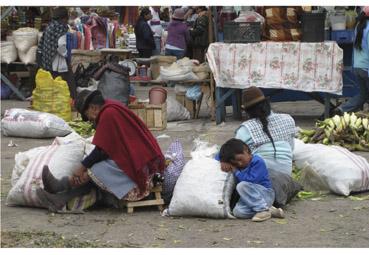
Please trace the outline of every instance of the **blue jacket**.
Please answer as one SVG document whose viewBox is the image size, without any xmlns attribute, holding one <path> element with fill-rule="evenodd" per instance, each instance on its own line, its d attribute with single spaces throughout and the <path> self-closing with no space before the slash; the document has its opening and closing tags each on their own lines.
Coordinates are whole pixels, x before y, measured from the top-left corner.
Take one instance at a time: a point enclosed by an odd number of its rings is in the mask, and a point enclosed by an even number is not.
<svg viewBox="0 0 369 255">
<path fill-rule="evenodd" d="M 261 185 L 267 188 L 272 188 L 272 184 L 271 183 L 266 165 L 264 161 L 261 157 L 257 155 L 253 155 L 252 158 L 251 162 L 249 164 L 246 168 L 241 170 L 237 169 L 234 173 L 235 176 L 238 182 L 244 181 Z"/>
<path fill-rule="evenodd" d="M 244 181 L 261 185 L 267 188 L 272 188 L 272 186 L 271 182 L 269 178 L 268 170 L 264 161 L 260 156 L 254 154 L 253 156 L 252 154 L 252 159 L 249 164 L 246 168 L 239 170 L 238 168 L 234 173 L 235 178 L 236 176 L 237 182 L 241 182 Z M 219 152 L 215 157 L 215 159 L 219 161 Z"/>
</svg>

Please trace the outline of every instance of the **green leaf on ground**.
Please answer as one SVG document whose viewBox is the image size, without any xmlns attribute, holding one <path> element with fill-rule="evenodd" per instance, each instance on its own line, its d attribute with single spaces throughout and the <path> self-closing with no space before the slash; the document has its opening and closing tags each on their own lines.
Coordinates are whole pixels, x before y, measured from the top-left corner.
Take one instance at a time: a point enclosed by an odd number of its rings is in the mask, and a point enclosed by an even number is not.
<svg viewBox="0 0 369 255">
<path fill-rule="evenodd" d="M 278 224 L 287 224 L 288 223 L 286 219 L 275 219 L 272 221 Z"/>
<path fill-rule="evenodd" d="M 349 196 L 348 198 L 353 201 L 360 201 L 369 200 L 369 195 L 365 196 L 361 196 L 363 197 L 355 196 Z"/>
<path fill-rule="evenodd" d="M 252 241 L 247 241 L 247 243 L 261 244 L 265 243 L 264 242 L 259 240 L 250 240 Z"/>
</svg>

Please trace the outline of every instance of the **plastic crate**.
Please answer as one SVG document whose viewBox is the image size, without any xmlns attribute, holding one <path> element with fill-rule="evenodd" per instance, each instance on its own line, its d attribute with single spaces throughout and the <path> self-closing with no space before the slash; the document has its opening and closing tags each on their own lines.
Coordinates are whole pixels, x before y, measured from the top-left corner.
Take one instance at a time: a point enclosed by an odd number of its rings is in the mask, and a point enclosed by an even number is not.
<svg viewBox="0 0 369 255">
<path fill-rule="evenodd" d="M 353 58 L 353 44 L 340 44 L 339 47 L 343 49 L 343 63 L 345 67 L 350 67 L 352 66 Z"/>
<path fill-rule="evenodd" d="M 354 30 L 336 30 L 331 32 L 331 40 L 336 41 L 338 44 L 343 43 L 353 43 L 354 39 Z"/>
<path fill-rule="evenodd" d="M 260 42 L 261 38 L 261 29 L 260 22 L 237 22 L 229 21 L 224 23 L 224 30 L 223 28 L 224 36 L 224 42 L 227 43 L 249 43 Z"/>
<path fill-rule="evenodd" d="M 303 13 L 301 17 L 302 25 L 301 32 L 302 30 L 302 37 L 301 41 L 304 42 L 323 42 L 325 39 L 325 25 L 324 27 L 326 13 Z"/>
</svg>

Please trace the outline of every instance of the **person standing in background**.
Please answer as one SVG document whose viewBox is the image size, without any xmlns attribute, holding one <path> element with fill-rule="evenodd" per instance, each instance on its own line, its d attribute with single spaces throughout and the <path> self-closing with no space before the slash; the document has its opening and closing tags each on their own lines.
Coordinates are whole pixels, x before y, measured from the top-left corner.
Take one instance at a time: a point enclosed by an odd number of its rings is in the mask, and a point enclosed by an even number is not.
<svg viewBox="0 0 369 255">
<path fill-rule="evenodd" d="M 209 22 L 208 17 L 207 8 L 204 6 L 200 6 L 196 8 L 196 13 L 198 17 L 195 22 L 194 25 L 193 29 L 190 30 L 190 32 L 192 39 L 193 59 L 197 59 L 200 63 L 204 62 L 205 52 L 209 44 L 208 31 Z"/>
<path fill-rule="evenodd" d="M 169 24 L 168 29 L 168 36 L 165 49 L 165 55 L 171 56 L 175 56 L 179 59 L 184 57 L 187 46 L 190 40 L 190 36 L 189 31 L 187 26 L 184 22 L 184 10 L 181 8 L 177 8 L 172 16 L 172 20 Z"/>
<path fill-rule="evenodd" d="M 190 6 L 185 12 L 184 19 L 186 23 L 187 23 L 189 27 L 193 27 L 194 23 L 198 16 L 198 14 L 196 12 L 196 6 Z"/>
<path fill-rule="evenodd" d="M 72 70 L 70 64 L 67 60 L 68 55 L 67 44 L 68 21 L 69 21 L 68 10 L 64 7 L 59 7 L 53 10 L 52 21 L 48 25 L 42 36 L 40 41 L 38 45 L 37 54 L 37 63 L 39 67 L 45 70 L 50 72 L 54 78 L 61 76 L 63 80 L 67 82 L 69 89 L 71 98 L 75 100 L 76 94 L 76 88 Z"/>
<path fill-rule="evenodd" d="M 136 47 L 139 53 L 139 57 L 142 58 L 149 58 L 153 55 L 153 51 L 156 47 L 154 38 L 154 34 L 150 27 L 148 23 L 148 21 L 152 19 L 152 15 L 150 9 L 146 7 L 141 10 L 140 15 L 136 23 L 135 27 L 136 43 Z"/>
<path fill-rule="evenodd" d="M 165 22 L 170 22 L 170 19 L 169 8 L 167 7 L 166 6 L 160 14 L 160 20 L 164 21 Z"/>
<path fill-rule="evenodd" d="M 153 6 L 149 8 L 151 12 L 152 18 L 149 22 L 150 27 L 154 34 L 154 39 L 156 47 L 153 51 L 153 55 L 160 55 L 161 49 L 161 41 L 163 30 L 163 26 L 162 28 L 161 21 L 159 16 L 160 10 L 160 6 Z"/>
<path fill-rule="evenodd" d="M 355 30 L 355 36 L 353 52 L 353 64 L 354 72 L 356 76 L 360 90 L 359 94 L 351 98 L 345 103 L 333 110 L 332 116 L 336 114 L 341 115 L 345 112 L 351 112 L 360 110 L 363 106 L 365 102 L 369 102 L 369 6 L 363 7 L 363 9 L 358 18 L 358 23 Z"/>
</svg>

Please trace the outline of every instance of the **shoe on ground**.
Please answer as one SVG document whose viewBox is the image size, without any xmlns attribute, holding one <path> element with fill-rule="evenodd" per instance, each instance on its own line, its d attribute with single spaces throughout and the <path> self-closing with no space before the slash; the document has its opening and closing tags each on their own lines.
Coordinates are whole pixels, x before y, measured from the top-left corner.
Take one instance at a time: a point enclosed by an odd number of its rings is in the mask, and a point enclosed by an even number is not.
<svg viewBox="0 0 369 255">
<path fill-rule="evenodd" d="M 271 218 L 271 213 L 268 209 L 268 211 L 264 211 L 256 213 L 253 217 L 252 220 L 254 222 L 262 222 L 267 220 Z"/>
<path fill-rule="evenodd" d="M 273 206 L 269 209 L 269 213 L 270 212 L 272 217 L 275 218 L 285 218 L 285 216 L 284 212 L 282 208 L 277 208 Z"/>
</svg>

